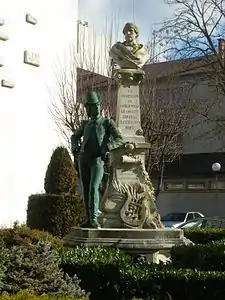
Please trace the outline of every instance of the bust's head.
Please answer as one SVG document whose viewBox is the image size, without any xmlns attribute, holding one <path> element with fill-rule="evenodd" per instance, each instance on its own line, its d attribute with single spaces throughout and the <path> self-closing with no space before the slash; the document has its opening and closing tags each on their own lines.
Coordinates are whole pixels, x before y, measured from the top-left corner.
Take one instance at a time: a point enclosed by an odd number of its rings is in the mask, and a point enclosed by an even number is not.
<svg viewBox="0 0 225 300">
<path fill-rule="evenodd" d="M 123 29 L 123 35 L 124 33 L 126 43 L 131 43 L 135 42 L 139 35 L 139 28 L 133 23 L 129 23 L 131 22 L 127 23 L 126 23 Z"/>
</svg>

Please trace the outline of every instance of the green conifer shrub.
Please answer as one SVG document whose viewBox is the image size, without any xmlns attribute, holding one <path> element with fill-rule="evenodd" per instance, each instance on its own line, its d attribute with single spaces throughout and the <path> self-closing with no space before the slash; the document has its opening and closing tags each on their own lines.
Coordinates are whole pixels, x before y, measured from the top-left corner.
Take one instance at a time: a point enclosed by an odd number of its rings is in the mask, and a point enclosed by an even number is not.
<svg viewBox="0 0 225 300">
<path fill-rule="evenodd" d="M 13 294 L 17 293 L 21 290 L 27 290 L 36 295 L 48 294 L 49 295 L 57 295 L 79 297 L 85 296 L 85 292 L 79 286 L 80 281 L 78 279 L 76 275 L 71 278 L 61 270 L 59 266 L 61 261 L 58 252 L 51 247 L 51 244 L 44 241 L 40 241 L 35 245 L 32 244 L 24 246 L 14 246 L 9 249 L 5 248 L 3 250 L 5 257 L 7 257 L 5 264 L 6 270 L 7 270 L 3 279 L 3 291 L 9 294 Z"/>
<path fill-rule="evenodd" d="M 44 230 L 61 238 L 67 234 L 73 226 L 79 226 L 84 220 L 85 216 L 85 212 L 82 197 L 77 193 L 78 177 L 71 158 L 67 149 L 61 146 L 56 148 L 51 157 L 50 162 L 47 168 L 44 185 L 46 193 L 30 195 L 28 200 L 27 217 L 27 226 L 33 229 Z"/>
<path fill-rule="evenodd" d="M 52 155 L 46 172 L 44 186 L 46 194 L 59 194 L 74 193 L 76 189 L 77 183 L 77 175 L 71 158 L 68 151 L 65 147 L 60 146 L 55 149 Z"/>
</svg>

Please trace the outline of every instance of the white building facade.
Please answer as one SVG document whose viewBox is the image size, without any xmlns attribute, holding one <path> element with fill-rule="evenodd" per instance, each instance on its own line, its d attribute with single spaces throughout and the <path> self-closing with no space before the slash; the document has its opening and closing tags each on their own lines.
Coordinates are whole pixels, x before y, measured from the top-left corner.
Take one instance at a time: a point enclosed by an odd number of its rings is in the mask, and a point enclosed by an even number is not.
<svg viewBox="0 0 225 300">
<path fill-rule="evenodd" d="M 56 132 L 56 128 L 48 109 L 51 101 L 50 93 L 56 93 L 54 65 L 59 58 L 66 59 L 66 49 L 72 44 L 77 44 L 77 30 L 78 0 L 0 0 L 0 123 L 1 139 L 0 162 L 0 225 L 9 225 L 17 220 L 21 222 L 26 221 L 26 211 L 28 198 L 30 194 L 43 192 L 44 188 L 44 177 L 53 149 L 62 143 L 60 137 Z"/>
</svg>

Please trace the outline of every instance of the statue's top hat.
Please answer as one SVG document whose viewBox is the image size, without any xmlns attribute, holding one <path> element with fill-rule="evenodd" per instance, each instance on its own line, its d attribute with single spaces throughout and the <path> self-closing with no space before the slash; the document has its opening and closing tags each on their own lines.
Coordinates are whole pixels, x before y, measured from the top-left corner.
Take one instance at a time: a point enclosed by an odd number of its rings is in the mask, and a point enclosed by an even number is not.
<svg viewBox="0 0 225 300">
<path fill-rule="evenodd" d="M 90 105 L 98 105 L 100 104 L 100 100 L 96 92 L 92 91 L 90 91 L 86 94 L 85 105 L 85 106 Z"/>
</svg>

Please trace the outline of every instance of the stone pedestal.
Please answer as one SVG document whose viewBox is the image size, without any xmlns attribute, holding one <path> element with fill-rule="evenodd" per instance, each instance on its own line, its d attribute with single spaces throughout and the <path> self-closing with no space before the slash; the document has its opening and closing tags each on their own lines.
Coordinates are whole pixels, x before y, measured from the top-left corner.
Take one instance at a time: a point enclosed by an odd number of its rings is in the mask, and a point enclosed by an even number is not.
<svg viewBox="0 0 225 300">
<path fill-rule="evenodd" d="M 145 151 L 150 148 L 150 144 L 145 142 L 141 125 L 140 98 L 139 85 L 143 78 L 144 74 L 143 70 L 121 69 L 115 74 L 118 84 L 118 91 L 117 106 L 116 123 L 121 132 L 123 138 L 128 144 L 118 148 L 110 148 L 110 163 L 112 171 L 109 180 L 109 184 L 107 193 L 101 202 L 100 209 L 103 213 L 102 222 L 102 227 L 107 228 L 162 228 L 160 217 L 155 206 L 154 191 L 149 177 L 145 169 Z"/>
<path fill-rule="evenodd" d="M 191 242 L 185 238 L 182 230 L 178 229 L 159 229 L 155 230 L 149 229 L 117 229 L 113 228 L 97 229 L 87 229 L 75 227 L 71 229 L 71 233 L 64 238 L 64 245 L 67 247 L 74 247 L 78 245 L 84 245 L 92 247 L 97 246 L 112 247 L 116 247 L 127 252 L 131 254 L 140 255 L 145 255 L 149 261 L 159 262 L 158 261 L 159 250 L 170 250 L 173 246 L 177 246 L 187 244 Z"/>
</svg>

